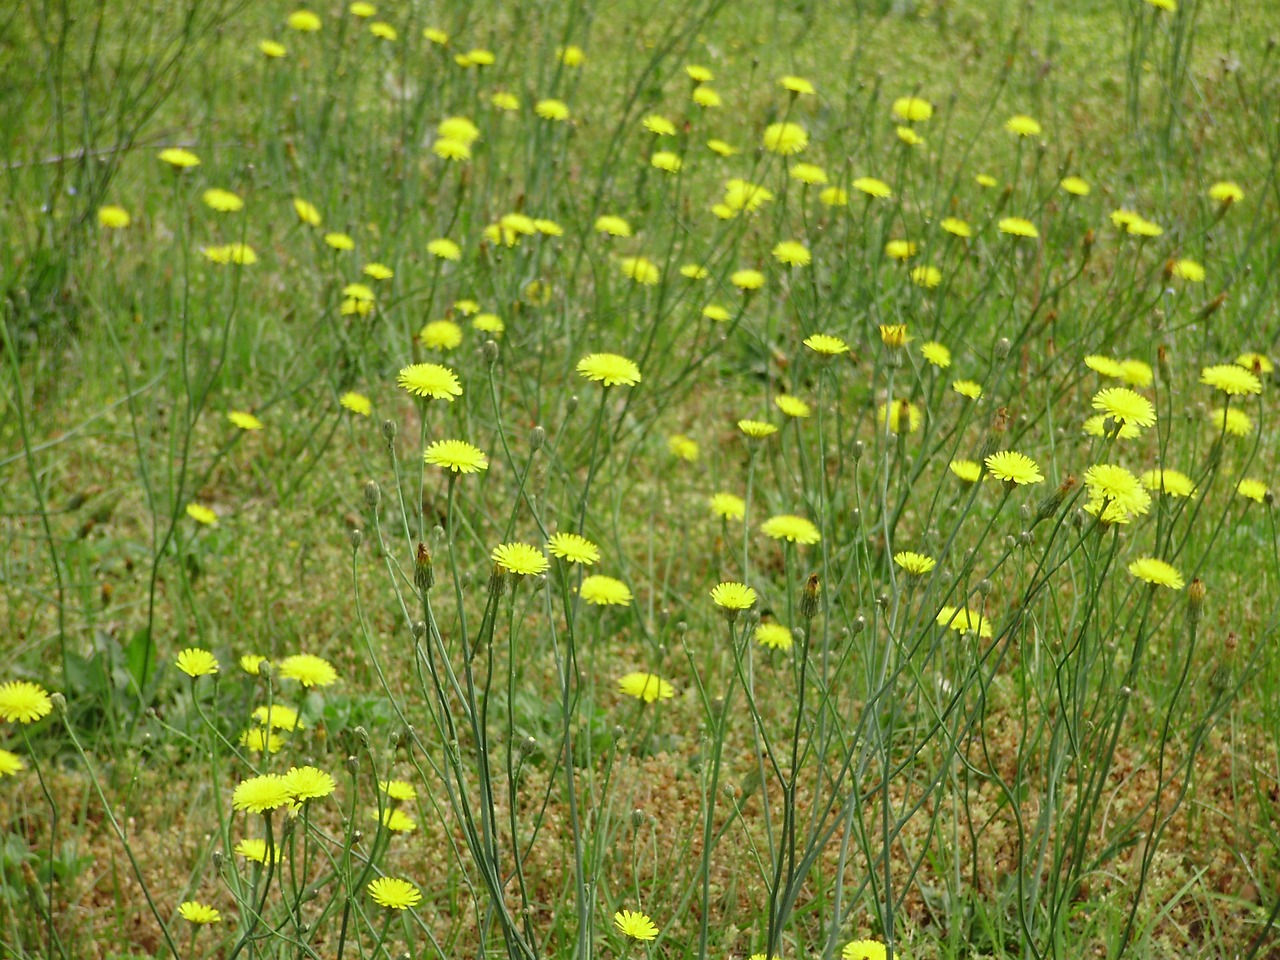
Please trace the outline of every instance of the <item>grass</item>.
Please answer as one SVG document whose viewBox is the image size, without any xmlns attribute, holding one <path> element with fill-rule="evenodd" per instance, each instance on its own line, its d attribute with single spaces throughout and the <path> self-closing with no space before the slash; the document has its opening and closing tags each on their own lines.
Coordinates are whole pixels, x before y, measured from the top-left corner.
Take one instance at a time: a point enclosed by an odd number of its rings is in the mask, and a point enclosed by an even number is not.
<svg viewBox="0 0 1280 960">
<path fill-rule="evenodd" d="M 1271 494 L 1277 244 L 1274 12 L 1255 4 L 1047 3 L 403 3 L 366 17 L 322 5 L 318 32 L 288 28 L 289 6 L 204 2 L 136 10 L 78 0 L 0 14 L 6 61 L 2 399 L 4 676 L 54 693 L 22 723 L 18 687 L 0 687 L 0 818 L 0 952 L 18 957 L 689 956 L 871 957 L 1270 956 L 1277 950 L 1277 542 Z M 1007 450 L 1032 458 L 1039 482 L 964 481 L 950 465 Z M 461 396 L 418 399 L 396 381 L 415 362 L 454 370 Z M 605 387 L 577 372 L 582 358 L 601 352 L 634 362 L 639 380 Z M 472 443 L 487 466 L 455 474 L 422 459 L 431 442 Z M 410 910 L 383 907 L 368 891 L 377 876 L 409 880 L 422 897 Z M 554 533 L 583 534 L 600 553 L 589 569 L 546 553 Z M 1139 435 L 1084 426 L 1115 387 Z M 808 145 L 791 157 L 764 148 L 771 124 L 800 125 Z M 723 106 L 696 107 L 686 64 L 705 65 Z M 333 777 L 290 817 L 280 808 L 299 794 L 303 766 Z M 652 918 L 654 940 L 627 938 L 613 920 L 624 909 Z M 177 664 L 187 647 L 211 652 L 219 672 L 191 678 Z M 932 105 L 929 120 L 894 121 L 893 103 L 912 95 Z M 1187 474 L 1188 496 L 1142 479 L 1159 466 Z M 531 548 L 531 573 L 493 561 L 507 542 Z M 718 583 L 749 586 L 739 611 L 711 600 Z M 195 925 L 179 912 L 187 900 L 216 907 L 220 922 Z M 1111 216 L 1123 208 L 1159 227 L 1145 238 Z M 177 145 L 201 160 L 181 171 L 156 158 Z M 211 209 L 207 189 L 233 190 L 243 210 Z M 1021 138 L 1004 127 L 1014 114 L 1034 118 L 1042 132 Z M 798 240 L 812 262 L 787 266 L 774 250 Z M 297 653 L 323 658 L 337 678 L 311 677 Z M 820 166 L 826 184 L 788 175 L 797 161 Z M 848 347 L 826 356 L 804 343 L 817 333 Z M 1209 189 L 1229 179 L 1245 196 L 1225 205 Z M 455 62 L 475 47 L 493 52 L 491 66 Z M 547 98 L 565 103 L 568 120 L 541 119 Z M 126 227 L 99 221 L 107 204 L 128 212 Z M 783 75 L 812 81 L 816 94 L 788 92 Z M 890 196 L 864 194 L 859 177 L 881 179 Z M 649 162 L 661 150 L 681 159 L 675 172 Z M 742 418 L 777 428 L 752 438 Z"/>
</svg>

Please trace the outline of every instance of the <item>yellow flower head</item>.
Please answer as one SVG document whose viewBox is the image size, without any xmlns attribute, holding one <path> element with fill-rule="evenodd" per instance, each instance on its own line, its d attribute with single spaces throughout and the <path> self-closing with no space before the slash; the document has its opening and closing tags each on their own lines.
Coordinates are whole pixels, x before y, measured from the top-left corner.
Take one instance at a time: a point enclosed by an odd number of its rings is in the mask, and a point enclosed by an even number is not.
<svg viewBox="0 0 1280 960">
<path fill-rule="evenodd" d="M 684 434 L 675 434 L 668 438 L 668 448 L 673 455 L 682 460 L 689 462 L 697 461 L 700 451 L 696 441 Z"/>
<path fill-rule="evenodd" d="M 603 575 L 596 574 L 584 577 L 580 589 L 580 595 L 586 603 L 601 606 L 613 605 L 624 606 L 630 605 L 633 599 L 632 593 L 625 583 L 615 578 Z"/>
<path fill-rule="evenodd" d="M 745 500 L 733 494 L 725 492 L 720 492 L 713 495 L 710 499 L 710 504 L 713 514 L 726 520 L 734 519 L 741 520 L 745 518 Z"/>
<path fill-rule="evenodd" d="M 235 810 L 253 813 L 264 813 L 290 803 L 292 799 L 287 782 L 281 775 L 268 773 L 246 779 L 237 785 L 233 793 L 232 804 Z"/>
<path fill-rule="evenodd" d="M 454 398 L 462 395 L 462 388 L 455 373 L 447 367 L 430 363 L 419 363 L 402 368 L 398 374 L 397 381 L 400 386 L 412 395 L 432 399 L 442 399 L 452 402 Z"/>
<path fill-rule="evenodd" d="M 772 252 L 773 256 L 781 263 L 788 266 L 805 266 L 811 264 L 812 256 L 808 248 L 798 241 L 786 240 L 776 244 Z"/>
<path fill-rule="evenodd" d="M 214 907 L 193 900 L 181 903 L 179 907 L 179 914 L 182 918 L 195 925 L 207 925 L 221 922 L 220 912 Z"/>
<path fill-rule="evenodd" d="M 883 199 L 892 197 L 892 190 L 886 182 L 873 177 L 861 177 L 852 181 L 852 186 L 857 190 L 871 197 Z"/>
<path fill-rule="evenodd" d="M 975 483 L 980 478 L 982 469 L 981 465 L 974 461 L 965 459 L 956 459 L 949 462 L 949 468 L 952 473 L 961 480 L 967 483 Z"/>
<path fill-rule="evenodd" d="M 371 415 L 372 405 L 368 397 L 353 391 L 349 391 L 342 394 L 339 399 L 340 405 L 351 412 L 367 417 Z"/>
<path fill-rule="evenodd" d="M 642 913 L 624 910 L 614 914 L 614 925 L 624 936 L 641 941 L 650 941 L 656 938 L 659 931 L 648 916 Z"/>
<path fill-rule="evenodd" d="M 913 96 L 896 99 L 892 106 L 892 114 L 895 119 L 902 122 L 921 122 L 928 121 L 933 115 L 933 105 L 926 100 Z"/>
<path fill-rule="evenodd" d="M 1107 388 L 1098 392 L 1091 401 L 1092 407 L 1118 423 L 1127 424 L 1134 424 L 1140 427 L 1150 427 L 1157 421 L 1154 407 L 1151 402 L 1139 394 L 1126 388 Z"/>
<path fill-rule="evenodd" d="M 289 28 L 301 32 L 316 32 L 320 30 L 322 25 L 320 18 L 314 13 L 308 10 L 303 9 L 294 12 L 289 15 L 286 22 Z"/>
<path fill-rule="evenodd" d="M 1161 586 L 1175 590 L 1181 590 L 1184 585 L 1184 580 L 1180 572 L 1170 564 L 1158 558 L 1150 557 L 1141 557 L 1128 564 L 1128 572 L 1134 577 L 1154 586 Z"/>
<path fill-rule="evenodd" d="M 925 360 L 940 369 L 946 369 L 951 365 L 952 359 L 950 350 L 944 345 L 936 341 L 927 341 L 921 344 L 920 351 Z"/>
<path fill-rule="evenodd" d="M 619 266 L 623 274 L 642 286 L 652 286 L 658 284 L 661 278 L 661 270 L 650 260 L 643 257 L 624 257 L 619 260 Z"/>
<path fill-rule="evenodd" d="M 534 109 L 535 113 L 540 117 L 547 120 L 557 122 L 563 122 L 569 120 L 570 114 L 568 106 L 561 100 L 549 98 L 536 101 Z"/>
<path fill-rule="evenodd" d="M 1239 185 L 1231 181 L 1221 181 L 1213 184 L 1208 191 L 1208 197 L 1226 206 L 1239 202 L 1244 199 L 1244 192 Z"/>
<path fill-rule="evenodd" d="M 1237 492 L 1242 496 L 1259 503 L 1265 503 L 1271 494 L 1265 482 L 1250 478 L 1244 478 L 1238 483 Z"/>
<path fill-rule="evenodd" d="M 1220 364 L 1207 367 L 1202 370 L 1200 382 L 1230 395 L 1261 394 L 1262 386 L 1260 379 L 1252 372 L 1234 364 Z"/>
<path fill-rule="evenodd" d="M 654 674 L 645 672 L 631 672 L 618 679 L 619 690 L 622 694 L 633 697 L 647 703 L 651 703 L 661 699 L 671 699 L 674 695 L 674 689 L 671 683 Z"/>
<path fill-rule="evenodd" d="M 277 674 L 282 678 L 295 680 L 305 687 L 326 687 L 337 681 L 337 672 L 327 660 L 311 654 L 296 654 L 283 658 L 277 666 Z"/>
<path fill-rule="evenodd" d="M 1069 176 L 1064 178 L 1060 182 L 1061 188 L 1068 193 L 1075 196 L 1086 196 L 1092 191 L 1089 183 L 1083 179 L 1077 176 Z"/>
<path fill-rule="evenodd" d="M 1004 125 L 1006 130 L 1020 137 L 1033 137 L 1040 136 L 1042 132 L 1042 127 L 1035 119 L 1020 113 L 1009 118 Z"/>
<path fill-rule="evenodd" d="M 218 516 L 211 508 L 195 503 L 189 503 L 185 509 L 186 514 L 199 523 L 209 526 L 216 526 L 218 523 Z"/>
<path fill-rule="evenodd" d="M 910 551 L 903 551 L 893 555 L 894 562 L 906 572 L 916 576 L 922 576 L 933 570 L 936 565 L 936 560 L 926 555 Z"/>
<path fill-rule="evenodd" d="M 175 660 L 175 664 L 179 670 L 194 679 L 203 676 L 215 674 L 219 671 L 218 661 L 211 652 L 199 648 L 191 647 L 181 651 Z"/>
<path fill-rule="evenodd" d="M 487 457 L 480 449 L 465 441 L 452 439 L 434 441 L 425 448 L 423 457 L 426 464 L 440 467 L 453 473 L 471 474 L 486 470 L 489 464 Z"/>
<path fill-rule="evenodd" d="M 98 221 L 100 226 L 110 229 L 121 229 L 128 226 L 131 221 L 130 215 L 123 207 L 116 205 L 106 205 L 98 209 Z"/>
<path fill-rule="evenodd" d="M 249 431 L 257 431 L 263 429 L 263 424 L 257 417 L 250 413 L 243 411 L 232 410 L 227 413 L 227 419 L 235 426 L 242 430 Z"/>
<path fill-rule="evenodd" d="M 190 151 L 183 148 L 165 148 L 158 156 L 161 161 L 178 170 L 187 169 L 200 165 L 201 161 L 197 155 Z"/>
<path fill-rule="evenodd" d="M 779 78 L 779 85 L 789 92 L 798 95 L 814 95 L 816 92 L 814 85 L 806 79 L 795 75 L 785 75 Z"/>
<path fill-rule="evenodd" d="M 899 239 L 888 241 L 885 246 L 885 255 L 893 259 L 904 261 L 910 258 L 916 254 L 918 250 L 918 245 L 913 241 Z"/>
<path fill-rule="evenodd" d="M 492 551 L 491 558 L 498 567 L 510 574 L 516 576 L 539 575 L 547 570 L 549 562 L 544 554 L 536 548 L 525 543 L 516 542 L 501 544 Z"/>
<path fill-rule="evenodd" d="M 923 418 L 923 414 L 918 406 L 905 399 L 899 399 L 890 404 L 880 404 L 877 413 L 877 421 L 881 427 L 887 426 L 893 434 L 914 433 L 919 429 Z"/>
<path fill-rule="evenodd" d="M 758 624 L 754 632 L 754 639 L 765 648 L 785 651 L 791 649 L 794 643 L 794 638 L 791 631 L 784 626 L 775 622 L 765 621 Z"/>
<path fill-rule="evenodd" d="M 417 887 L 408 880 L 390 877 L 378 877 L 368 883 L 366 888 L 371 898 L 379 905 L 387 909 L 403 910 L 416 906 L 421 900 L 421 894 Z"/>
<path fill-rule="evenodd" d="M 999 231 L 1009 235 L 1034 239 L 1040 237 L 1037 228 L 1028 220 L 1018 217 L 1007 217 L 1001 219 L 997 225 Z"/>
<path fill-rule="evenodd" d="M 807 133 L 803 127 L 793 122 L 781 122 L 769 125 L 765 130 L 762 140 L 763 146 L 770 152 L 784 156 L 788 156 L 800 153 L 807 147 L 809 141 Z"/>
<path fill-rule="evenodd" d="M 46 691 L 37 684 L 26 681 L 10 681 L 0 685 L 0 718 L 10 723 L 15 722 L 30 724 L 47 716 L 52 710 L 52 700 Z"/>
<path fill-rule="evenodd" d="M 968 238 L 972 236 L 972 228 L 966 221 L 957 218 L 949 217 L 943 219 L 939 225 L 945 231 L 955 236 L 962 238 Z"/>
<path fill-rule="evenodd" d="M 307 201 L 299 198 L 294 198 L 292 201 L 295 213 L 300 221 L 310 226 L 320 226 L 322 222 L 322 217 L 318 210 L 314 205 Z"/>
<path fill-rule="evenodd" d="M 750 609 L 755 603 L 757 599 L 756 591 L 747 585 L 737 582 L 722 582 L 712 589 L 710 596 L 716 605 L 729 611 L 742 611 Z"/>
<path fill-rule="evenodd" d="M 620 385 L 633 386 L 641 382 L 642 378 L 639 368 L 632 360 L 616 354 L 608 353 L 592 353 L 580 359 L 576 367 L 577 372 L 586 379 L 600 383 L 607 387 Z"/>
<path fill-rule="evenodd" d="M 883 343 L 894 350 L 902 347 L 912 340 L 908 333 L 906 324 L 881 324 L 878 329 Z"/>
<path fill-rule="evenodd" d="M 561 532 L 553 535 L 549 538 L 547 546 L 549 552 L 554 556 L 567 562 L 579 564 L 586 566 L 592 565 L 600 560 L 600 550 L 594 543 L 575 533 L 567 532 Z"/>
<path fill-rule="evenodd" d="M 814 164 L 801 162 L 793 164 L 789 169 L 788 173 L 791 178 L 807 185 L 822 185 L 828 183 L 828 175 L 822 168 Z"/>
<path fill-rule="evenodd" d="M 985 463 L 988 471 L 997 478 L 1011 485 L 1024 485 L 1042 482 L 1044 478 L 1034 460 L 1024 454 L 1013 451 L 1000 451 L 987 457 Z"/>
<path fill-rule="evenodd" d="M 777 395 L 774 401 L 779 410 L 790 417 L 801 419 L 810 417 L 812 412 L 810 406 L 802 400 L 794 396 L 786 394 Z"/>
<path fill-rule="evenodd" d="M 821 333 L 817 333 L 810 336 L 803 341 L 804 345 L 817 353 L 826 356 L 838 356 L 849 352 L 849 347 L 843 340 L 835 336 Z"/>
<path fill-rule="evenodd" d="M 741 269 L 731 274 L 730 283 L 744 291 L 754 291 L 760 289 L 764 284 L 764 275 L 759 271 L 752 269 Z"/>
<path fill-rule="evenodd" d="M 761 528 L 762 532 L 774 539 L 810 545 L 820 542 L 821 535 L 817 527 L 808 519 L 795 515 L 776 515 L 765 521 Z"/>
</svg>

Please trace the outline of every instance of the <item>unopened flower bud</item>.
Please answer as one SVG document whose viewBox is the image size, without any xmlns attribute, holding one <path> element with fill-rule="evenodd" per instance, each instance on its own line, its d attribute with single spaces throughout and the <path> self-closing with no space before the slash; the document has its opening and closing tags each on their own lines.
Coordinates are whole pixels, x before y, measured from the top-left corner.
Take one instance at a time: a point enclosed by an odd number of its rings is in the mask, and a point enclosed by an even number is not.
<svg viewBox="0 0 1280 960">
<path fill-rule="evenodd" d="M 538 748 L 538 743 L 535 737 L 527 736 L 519 743 L 519 751 L 522 757 L 527 757 L 533 754 Z"/>
<path fill-rule="evenodd" d="M 812 573 L 807 580 L 802 595 L 800 608 L 802 616 L 807 620 L 811 620 L 817 613 L 821 592 L 819 579 L 817 573 Z"/>
<path fill-rule="evenodd" d="M 390 446 L 394 444 L 397 432 L 397 428 L 395 422 L 391 420 L 384 420 L 381 425 L 381 431 L 385 442 Z"/>
<path fill-rule="evenodd" d="M 375 509 L 380 505 L 381 494 L 379 485 L 373 479 L 366 482 L 363 491 L 364 501 L 367 507 L 371 509 Z"/>
<path fill-rule="evenodd" d="M 1011 341 L 1006 337 L 1001 337 L 996 342 L 994 348 L 994 352 L 997 359 L 1004 359 L 1009 355 L 1011 348 Z"/>
<path fill-rule="evenodd" d="M 360 741 L 363 747 L 368 748 L 370 741 L 368 730 L 361 725 L 355 727 L 353 732 Z"/>
<path fill-rule="evenodd" d="M 546 436 L 546 430 L 540 425 L 536 425 L 530 432 L 529 441 L 531 450 L 538 451 L 545 442 Z"/>
<path fill-rule="evenodd" d="M 424 543 L 419 542 L 417 546 L 414 568 L 414 584 L 420 592 L 424 593 L 430 590 L 434 584 L 434 576 L 432 560 L 429 550 Z"/>
<path fill-rule="evenodd" d="M 1055 515 L 1062 504 L 1079 483 L 1075 475 L 1068 475 L 1053 493 L 1041 501 L 1031 525 L 1033 527 L 1037 524 Z"/>
<path fill-rule="evenodd" d="M 60 692 L 55 692 L 50 695 L 50 700 L 53 707 L 60 717 L 65 716 L 67 710 L 66 697 Z"/>
<path fill-rule="evenodd" d="M 1203 603 L 1207 592 L 1204 582 L 1198 577 L 1193 579 L 1187 587 L 1188 615 L 1193 625 L 1200 619 Z"/>
<path fill-rule="evenodd" d="M 986 597 L 992 592 L 993 586 L 992 582 L 988 579 L 984 578 L 977 584 L 976 589 L 981 596 Z"/>
<path fill-rule="evenodd" d="M 220 873 L 223 864 L 224 858 L 221 850 L 213 850 L 211 857 L 215 873 Z"/>
<path fill-rule="evenodd" d="M 416 621 L 412 624 L 411 631 L 412 635 L 417 639 L 420 640 L 426 637 L 427 633 L 427 624 L 423 621 Z"/>
<path fill-rule="evenodd" d="M 499 352 L 497 343 L 494 340 L 490 339 L 485 341 L 482 347 L 482 355 L 486 362 L 491 365 L 497 361 Z"/>
<path fill-rule="evenodd" d="M 864 616 L 861 614 L 855 617 L 851 625 L 852 634 L 856 636 L 865 630 L 867 624 Z"/>
<path fill-rule="evenodd" d="M 347 757 L 345 763 L 348 773 L 353 776 L 357 774 L 359 769 L 359 762 L 356 756 L 352 755 Z"/>
<path fill-rule="evenodd" d="M 857 440 L 852 445 L 850 452 L 852 459 L 856 462 L 860 460 L 865 451 L 865 445 L 862 440 Z"/>
<path fill-rule="evenodd" d="M 1161 380 L 1166 383 L 1171 383 L 1173 378 L 1167 349 L 1165 345 L 1161 344 L 1157 350 L 1157 367 Z"/>
<path fill-rule="evenodd" d="M 632 810 L 631 818 L 631 822 L 633 829 L 638 830 L 646 823 L 647 818 L 644 812 L 638 808 Z"/>
<path fill-rule="evenodd" d="M 362 531 L 358 528 L 352 528 L 349 532 L 349 541 L 352 548 L 357 549 L 361 546 L 363 537 Z"/>
</svg>

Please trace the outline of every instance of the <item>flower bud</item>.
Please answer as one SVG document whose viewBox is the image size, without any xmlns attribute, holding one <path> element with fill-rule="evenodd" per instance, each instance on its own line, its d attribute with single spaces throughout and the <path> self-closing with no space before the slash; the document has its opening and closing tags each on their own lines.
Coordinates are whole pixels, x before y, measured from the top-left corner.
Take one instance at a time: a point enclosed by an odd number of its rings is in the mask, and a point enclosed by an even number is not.
<svg viewBox="0 0 1280 960">
<path fill-rule="evenodd" d="M 395 422 L 391 420 L 384 420 L 381 425 L 381 430 L 384 440 L 388 446 L 393 445 L 396 437 L 397 429 Z"/>
<path fill-rule="evenodd" d="M 1193 626 L 1200 620 L 1203 603 L 1207 592 L 1204 582 L 1198 577 L 1193 579 L 1187 587 L 1188 617 Z"/>
<path fill-rule="evenodd" d="M 485 341 L 482 347 L 482 355 L 487 364 L 492 365 L 497 361 L 499 352 L 497 343 L 494 340 L 490 339 Z"/>
<path fill-rule="evenodd" d="M 638 830 L 646 823 L 647 818 L 645 813 L 638 808 L 632 810 L 631 818 L 631 822 L 633 829 Z"/>
<path fill-rule="evenodd" d="M 363 537 L 362 531 L 358 528 L 352 528 L 349 532 L 349 541 L 352 548 L 357 549 L 361 546 Z"/>
<path fill-rule="evenodd" d="M 853 620 L 851 627 L 852 634 L 856 636 L 865 630 L 867 623 L 865 617 L 860 614 Z"/>
<path fill-rule="evenodd" d="M 370 480 L 365 483 L 363 493 L 364 501 L 367 507 L 371 509 L 375 509 L 380 505 L 381 494 L 379 486 L 375 480 Z"/>
<path fill-rule="evenodd" d="M 55 692 L 50 695 L 50 700 L 54 710 L 62 717 L 66 716 L 67 705 L 65 696 L 60 692 Z"/>
<path fill-rule="evenodd" d="M 540 449 L 545 442 L 546 436 L 546 431 L 541 425 L 537 425 L 530 431 L 529 441 L 531 450 L 536 451 Z"/>
<path fill-rule="evenodd" d="M 434 576 L 432 559 L 429 551 L 424 543 L 419 542 L 417 546 L 414 568 L 414 585 L 420 592 L 424 593 L 430 590 L 434 584 Z"/>
<path fill-rule="evenodd" d="M 1006 337 L 1001 337 L 996 342 L 994 349 L 995 356 L 999 359 L 1004 359 L 1009 355 L 1011 348 L 1011 341 Z"/>
<path fill-rule="evenodd" d="M 865 445 L 862 440 L 857 440 L 852 445 L 850 452 L 850 454 L 854 462 L 859 461 L 865 452 Z"/>
<path fill-rule="evenodd" d="M 813 573 L 808 578 L 802 593 L 801 604 L 801 614 L 807 620 L 812 620 L 817 613 L 821 592 L 819 579 L 817 574 Z"/>
</svg>

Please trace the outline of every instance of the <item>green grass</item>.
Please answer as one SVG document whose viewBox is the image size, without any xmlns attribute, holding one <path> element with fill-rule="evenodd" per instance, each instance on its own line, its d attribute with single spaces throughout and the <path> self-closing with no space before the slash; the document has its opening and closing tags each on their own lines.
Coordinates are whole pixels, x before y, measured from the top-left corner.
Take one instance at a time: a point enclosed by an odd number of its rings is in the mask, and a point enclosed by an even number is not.
<svg viewBox="0 0 1280 960">
<path fill-rule="evenodd" d="M 378 11 L 398 37 L 380 40 L 342 4 L 319 7 L 320 32 L 288 30 L 289 6 L 204 2 L 141 9 L 77 0 L 0 13 L 5 201 L 1 208 L 3 676 L 60 694 L 37 723 L 0 722 L 0 743 L 24 768 L 0 778 L 0 954 L 29 957 L 679 956 L 863 957 L 867 939 L 906 957 L 1267 956 L 1276 949 L 1277 542 L 1273 507 L 1236 492 L 1275 470 L 1273 377 L 1228 402 L 1200 373 L 1252 350 L 1275 359 L 1277 234 L 1274 13 L 1266 5 L 1182 0 L 1171 14 L 1138 0 L 1055 3 L 402 3 Z M 1087 356 L 1144 362 L 1154 376 L 1130 382 L 1157 415 L 1136 439 L 1084 433 L 1098 390 L 1123 385 Z M 1100 522 L 1085 471 L 1100 464 L 1185 471 L 1192 495 L 1128 495 L 1129 523 Z M 337 786 L 293 817 L 232 809 L 237 783 L 306 764 L 329 772 Z M 583 533 L 602 556 L 589 571 L 553 557 L 545 574 L 512 577 L 490 559 L 501 542 L 543 547 L 554 532 Z M 1042 483 L 962 482 L 947 465 L 1007 449 L 1033 458 Z M 464 390 L 454 401 L 413 399 L 395 381 L 405 365 L 445 363 Z M 487 470 L 453 476 L 421 459 L 436 439 L 464 439 L 487 454 Z M 304 722 L 263 755 L 241 740 L 267 705 L 296 708 Z M 634 360 L 641 382 L 605 388 L 575 373 L 580 358 L 600 351 Z M 423 894 L 413 911 L 385 910 L 366 891 L 375 876 L 408 878 Z M 890 107 L 911 94 L 934 105 L 916 148 L 901 143 Z M 480 133 L 465 161 L 433 152 L 445 117 L 469 117 Z M 338 682 L 308 689 L 278 670 L 300 651 L 332 663 Z M 818 165 L 851 202 L 833 207 L 787 172 L 796 160 Z M 716 216 L 731 177 L 768 188 L 759 210 Z M 760 147 L 768 124 L 800 123 L 810 142 L 793 158 Z M 594 606 L 577 592 L 597 572 L 626 584 L 629 604 Z M 674 695 L 650 704 L 618 691 L 628 672 L 657 674 Z M 816 525 L 816 543 L 773 540 L 764 521 L 792 513 Z M 1150 586 L 1128 570 L 1142 556 L 1168 561 L 1187 586 Z M 751 608 L 729 618 L 709 597 L 724 580 L 753 588 Z M 509 214 L 555 221 L 561 235 L 485 233 Z M 628 942 L 612 923 L 623 908 L 651 916 L 658 939 Z M 722 108 L 694 107 L 689 63 L 710 68 Z M 175 661 L 190 646 L 216 655 L 217 677 L 187 678 Z M 462 343 L 444 352 L 417 339 L 426 322 L 457 322 Z M 234 851 L 248 837 L 279 846 L 279 866 L 256 865 Z M 187 899 L 216 906 L 222 922 L 197 928 L 177 913 Z M 779 240 L 802 240 L 813 263 L 787 268 L 771 253 Z M 1142 240 L 1109 218 L 1123 207 L 1161 226 Z M 236 192 L 245 209 L 219 214 L 201 200 L 211 186 Z M 802 342 L 816 332 L 842 338 L 850 352 L 825 359 Z M 753 631 L 769 621 L 793 631 L 790 649 L 766 648 Z M 195 151 L 201 165 L 180 173 L 156 159 L 172 145 Z M 257 263 L 214 263 L 208 251 L 248 243 Z M 1250 418 L 1240 437 L 1213 425 L 1224 403 Z M 1043 134 L 1019 139 L 1003 127 L 1015 113 L 1036 118 Z M 1222 179 L 1241 184 L 1244 200 L 1224 207 L 1207 194 Z M 633 235 L 607 238 L 593 226 L 602 214 L 625 218 Z M 454 55 L 479 46 L 495 53 L 492 66 L 461 68 Z M 475 328 L 466 299 L 503 322 L 501 335 Z M 892 559 L 904 550 L 937 561 L 917 577 Z M 710 497 L 739 496 L 744 518 L 716 516 Z M 537 118 L 541 98 L 567 103 L 568 123 Z M 378 824 L 393 807 L 415 822 L 408 835 Z M 412 782 L 416 798 L 392 802 L 377 784 Z M 129 211 L 127 228 L 98 225 L 105 204 Z M 654 285 L 627 276 L 627 257 L 651 262 Z M 873 200 L 851 185 L 870 175 L 893 193 Z M 789 95 L 780 76 L 807 77 L 817 95 Z M 682 157 L 678 174 L 649 165 L 657 149 Z M 736 426 L 745 417 L 779 427 L 754 440 Z M 1002 233 L 1005 217 L 1026 218 L 1038 237 Z M 952 356 L 941 370 L 920 349 L 936 339 Z M 252 411 L 264 429 L 238 430 L 227 412 Z M 641 120 L 665 115 L 677 134 L 657 138 Z M 277 668 L 253 677 L 238 662 L 252 653 Z M 443 236 L 460 245 L 457 262 L 428 251 Z M 1180 259 L 1204 265 L 1203 283 L 1175 274 Z M 350 390 L 369 398 L 367 418 L 340 403 Z M 784 416 L 780 395 L 805 401 L 809 417 Z M 314 204 L 324 225 L 302 222 L 294 198 Z M 905 264 L 885 250 L 903 239 L 918 246 Z M 880 329 L 898 323 L 912 339 L 898 349 Z M 1067 174 L 1092 185 L 1082 198 L 1058 186 Z M 759 291 L 734 285 L 744 268 L 762 273 Z M 587 54 L 576 68 L 556 57 L 570 43 Z M 492 92 L 517 95 L 519 111 L 498 111 Z M 945 217 L 967 220 L 971 238 L 946 232 Z M 216 526 L 187 515 L 190 503 L 214 510 Z M 264 38 L 287 45 L 282 60 L 258 51 Z"/>
</svg>

